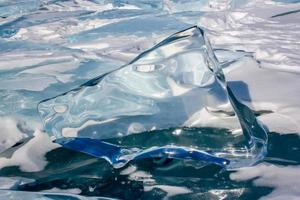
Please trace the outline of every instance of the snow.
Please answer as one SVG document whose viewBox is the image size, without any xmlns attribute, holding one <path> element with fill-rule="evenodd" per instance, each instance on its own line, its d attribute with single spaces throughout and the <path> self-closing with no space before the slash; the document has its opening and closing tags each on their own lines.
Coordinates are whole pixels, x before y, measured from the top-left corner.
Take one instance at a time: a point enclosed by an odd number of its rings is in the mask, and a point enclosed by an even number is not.
<svg viewBox="0 0 300 200">
<path fill-rule="evenodd" d="M 269 1 L 255 0 L 232 10 L 225 10 L 210 12 L 199 19 L 198 25 L 203 26 L 207 29 L 208 34 L 214 48 L 222 48 L 236 50 L 243 50 L 248 52 L 252 52 L 254 57 L 260 62 L 260 66 L 251 65 L 240 68 L 234 68 L 227 73 L 226 77 L 229 82 L 238 81 L 247 86 L 248 94 L 244 92 L 237 93 L 241 99 L 250 104 L 254 110 L 270 110 L 274 113 L 265 114 L 259 118 L 268 128 L 271 131 L 275 131 L 281 133 L 300 133 L 300 103 L 299 99 L 300 89 L 300 81 L 299 77 L 300 67 L 300 26 L 299 21 L 300 13 L 295 13 L 279 17 L 271 18 L 274 15 L 292 10 L 300 9 L 300 3 L 292 4 L 286 4 Z M 233 90 L 238 91 L 239 85 L 234 85 Z"/>
<path fill-rule="evenodd" d="M 17 120 L 12 118 L 6 117 L 0 117 L 0 128 L 1 126 L 0 135 L 0 152 L 10 147 L 22 139 L 25 138 L 26 135 L 19 130 L 17 126 Z"/>
<path fill-rule="evenodd" d="M 284 199 L 295 200 L 299 199 L 300 193 L 299 189 L 300 181 L 300 166 L 287 166 L 273 165 L 264 163 L 253 167 L 243 168 L 239 169 L 236 173 L 231 174 L 230 179 L 238 181 L 243 181 L 253 179 L 253 184 L 256 186 L 262 186 L 274 188 L 273 192 L 259 199 L 262 200 L 279 200 Z"/>
<path fill-rule="evenodd" d="M 59 145 L 52 142 L 47 134 L 42 132 L 38 130 L 36 130 L 32 139 L 14 152 L 10 158 L 1 157 L 0 160 L 0 169 L 10 166 L 19 166 L 22 171 L 27 172 L 35 172 L 43 170 L 44 168 L 47 164 L 47 162 L 45 158 L 46 153 L 54 149 L 59 147 Z"/>
</svg>

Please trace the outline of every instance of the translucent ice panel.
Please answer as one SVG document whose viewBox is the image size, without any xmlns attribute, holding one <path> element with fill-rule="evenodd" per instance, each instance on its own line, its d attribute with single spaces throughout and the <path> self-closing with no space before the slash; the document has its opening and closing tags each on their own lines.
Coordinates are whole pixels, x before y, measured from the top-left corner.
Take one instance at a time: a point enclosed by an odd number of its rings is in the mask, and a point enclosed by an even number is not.
<svg viewBox="0 0 300 200">
<path fill-rule="evenodd" d="M 215 158 L 221 157 L 230 161 L 229 167 L 238 167 L 253 164 L 262 158 L 265 154 L 265 147 L 267 138 L 264 129 L 260 126 L 251 110 L 237 100 L 226 84 L 225 78 L 217 60 L 202 29 L 193 27 L 172 35 L 150 49 L 142 53 L 127 65 L 89 81 L 78 88 L 59 96 L 44 101 L 39 104 L 38 109 L 44 123 L 45 131 L 57 138 L 66 137 L 71 137 L 107 140 L 116 139 L 108 143 L 122 146 L 113 146 L 117 151 L 112 154 L 116 160 L 126 157 L 128 161 L 141 155 L 145 157 L 160 157 L 160 155 L 173 158 L 179 158 L 194 159 L 186 152 L 199 152 L 196 157 L 201 159 L 205 153 Z M 154 134 L 162 134 L 171 136 L 164 138 L 162 143 L 146 141 Z M 136 134 L 143 138 L 138 144 L 130 136 Z M 205 128 L 213 128 L 210 133 L 202 134 Z M 88 143 L 82 152 L 91 152 Z M 72 149 L 72 145 L 67 145 L 69 141 L 59 142 Z M 195 138 L 185 143 L 187 137 Z M 99 144 L 105 149 L 106 143 L 103 145 L 100 140 Z M 156 153 L 151 153 L 154 147 Z M 209 161 L 214 162 L 214 158 Z M 168 151 L 171 147 L 172 151 Z"/>
</svg>

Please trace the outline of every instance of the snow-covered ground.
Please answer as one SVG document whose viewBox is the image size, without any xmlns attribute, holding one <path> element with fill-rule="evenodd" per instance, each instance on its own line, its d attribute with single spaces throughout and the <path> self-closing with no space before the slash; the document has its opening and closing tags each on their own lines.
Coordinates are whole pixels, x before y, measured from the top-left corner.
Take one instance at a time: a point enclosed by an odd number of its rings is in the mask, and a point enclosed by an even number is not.
<svg viewBox="0 0 300 200">
<path fill-rule="evenodd" d="M 230 11 L 226 10 L 208 13 L 199 20 L 198 24 L 207 28 L 211 42 L 215 48 L 221 48 L 253 52 L 253 56 L 260 62 L 260 68 L 254 68 L 250 66 L 249 68 L 236 68 L 228 70 L 227 77 L 230 81 L 237 81 L 244 84 L 232 84 L 236 89 L 237 94 L 242 99 L 249 102 L 255 110 L 270 110 L 274 112 L 263 115 L 258 118 L 267 126 L 270 131 L 274 131 L 282 134 L 287 133 L 300 133 L 300 103 L 299 99 L 300 89 L 300 12 L 275 17 L 274 16 L 291 11 L 299 11 L 300 7 L 300 3 L 290 4 L 280 3 L 272 1 L 265 1 L 253 0 Z M 260 165 L 248 168 L 244 168 L 231 175 L 231 179 L 240 181 L 255 179 L 254 185 L 271 187 L 276 189 L 270 194 L 260 199 L 299 199 L 300 194 L 298 188 L 300 184 L 298 175 L 300 171 L 299 166 L 286 166 L 266 164 L 260 164 Z M 243 92 L 246 83 L 249 93 Z"/>
<path fill-rule="evenodd" d="M 243 50 L 248 52 L 252 52 L 254 57 L 260 62 L 260 68 L 242 67 L 231 70 L 227 73 L 227 78 L 231 81 L 240 81 L 247 85 L 250 94 L 239 91 L 239 85 L 235 83 L 237 94 L 242 99 L 250 102 L 254 109 L 259 110 L 270 110 L 274 112 L 264 115 L 259 118 L 268 126 L 269 130 L 281 133 L 300 133 L 300 103 L 298 95 L 300 92 L 299 82 L 300 68 L 300 25 L 299 21 L 300 17 L 300 12 L 290 14 L 276 17 L 271 17 L 279 14 L 300 9 L 300 3 L 292 4 L 287 4 L 270 1 L 250 1 L 245 5 L 241 5 L 232 10 L 210 12 L 200 18 L 198 25 L 203 26 L 207 28 L 212 43 L 215 48 L 222 48 L 236 50 Z"/>
</svg>

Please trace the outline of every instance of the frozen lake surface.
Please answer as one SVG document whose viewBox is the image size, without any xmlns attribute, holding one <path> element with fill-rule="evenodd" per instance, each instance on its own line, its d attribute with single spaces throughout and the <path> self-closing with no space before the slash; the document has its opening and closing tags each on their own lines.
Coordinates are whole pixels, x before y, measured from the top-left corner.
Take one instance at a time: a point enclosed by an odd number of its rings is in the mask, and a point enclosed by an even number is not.
<svg viewBox="0 0 300 200">
<path fill-rule="evenodd" d="M 0 199 L 104 199 L 108 198 L 131 199 L 299 199 L 300 173 L 300 100 L 300 0 L 206 0 L 200 1 L 188 0 L 64 0 L 0 0 Z M 162 84 L 160 75 L 142 76 L 134 74 L 126 68 L 115 70 L 129 63 L 138 55 L 173 34 L 194 26 L 199 26 L 204 30 L 227 81 L 227 85 L 239 102 L 252 109 L 255 117 L 268 134 L 267 154 L 254 152 L 253 155 L 261 155 L 262 160 L 254 158 L 259 163 L 247 162 L 224 169 L 215 158 L 208 158 L 200 150 L 197 155 L 211 164 L 183 160 L 177 155 L 169 159 L 152 159 L 134 160 L 141 154 L 133 154 L 126 166 L 114 167 L 112 159 L 104 159 L 63 148 L 52 140 L 64 137 L 84 137 L 102 139 L 109 143 L 138 147 L 173 144 L 207 147 L 210 153 L 214 144 L 219 156 L 221 148 L 230 149 L 231 141 L 240 140 L 240 133 L 236 126 L 236 121 L 227 121 L 232 110 L 218 109 L 224 114 L 221 120 L 204 112 L 193 112 L 203 105 L 194 103 L 200 96 L 188 96 L 194 89 L 190 85 L 204 87 L 213 75 L 201 74 L 202 79 L 197 77 L 191 78 L 191 71 L 187 68 L 179 72 L 170 68 L 162 72 L 175 79 L 168 79 Z M 129 123 L 128 119 L 112 122 L 117 116 L 154 115 L 157 110 L 164 110 L 162 118 L 138 118 L 140 123 Z M 154 57 L 161 55 L 167 58 L 182 55 L 182 49 L 175 52 L 175 44 L 172 48 L 155 51 Z M 160 65 L 150 65 L 148 59 L 139 62 L 148 66 L 133 68 L 143 72 L 163 69 L 164 62 L 159 60 Z M 179 58 L 181 65 L 195 65 L 191 57 Z M 94 88 L 73 93 L 74 89 L 87 83 Z M 107 73 L 111 74 L 100 84 L 90 81 Z M 181 108 L 177 97 L 185 94 L 189 98 Z M 172 104 L 176 107 L 170 108 L 164 104 L 170 96 L 176 97 Z M 222 102 L 224 97 L 218 93 L 212 99 Z M 120 136 L 120 140 L 111 138 L 112 134 Z M 67 116 L 58 114 L 70 109 Z M 109 107 L 118 104 L 120 99 L 122 107 Z M 153 128 L 152 122 L 163 126 Z M 188 115 L 183 115 L 180 109 L 185 109 Z M 125 94 L 116 93 L 121 87 Z M 108 115 L 107 121 L 98 118 Z M 46 118 L 54 111 L 55 117 Z M 229 155 L 241 155 L 236 151 Z M 105 95 L 96 93 L 105 90 Z M 171 150 L 176 153 L 183 149 Z M 201 138 L 196 137 L 200 132 Z"/>
</svg>

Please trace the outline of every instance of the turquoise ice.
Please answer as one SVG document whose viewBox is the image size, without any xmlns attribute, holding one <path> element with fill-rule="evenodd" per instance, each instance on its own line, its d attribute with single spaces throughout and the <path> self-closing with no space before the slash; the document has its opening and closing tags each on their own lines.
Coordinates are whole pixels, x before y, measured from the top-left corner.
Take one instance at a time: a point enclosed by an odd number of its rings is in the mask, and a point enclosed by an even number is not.
<svg viewBox="0 0 300 200">
<path fill-rule="evenodd" d="M 122 145 L 121 140 L 132 135 L 143 135 L 146 142 L 134 145 L 134 141 L 122 147 L 127 151 L 120 151 L 119 158 L 127 156 L 129 161 L 139 153 L 147 152 L 158 146 L 153 142 L 150 146 L 147 142 L 147 135 L 158 134 L 153 132 L 166 130 L 169 134 L 179 138 L 177 142 L 172 142 L 170 138 L 158 147 L 186 149 L 186 151 L 203 151 L 214 157 L 227 159 L 231 162 L 227 167 L 232 168 L 251 165 L 262 159 L 266 153 L 267 136 L 265 130 L 257 121 L 252 111 L 246 106 L 237 100 L 227 84 L 221 67 L 202 29 L 198 27 L 192 27 L 172 35 L 148 50 L 142 53 L 126 65 L 89 81 L 80 87 L 53 98 L 42 101 L 37 108 L 43 121 L 45 131 L 57 138 L 69 137 L 74 138 L 85 138 L 105 140 L 116 139 L 116 144 Z M 212 137 L 207 137 L 194 130 L 189 130 L 185 128 L 196 128 L 201 129 L 215 127 L 219 132 Z M 179 139 L 189 133 L 195 140 L 185 144 Z M 205 142 L 195 142 L 196 138 L 204 138 Z M 70 148 L 66 142 L 61 142 Z M 171 157 L 170 153 L 164 156 Z M 172 128 L 177 130 L 167 130 Z"/>
</svg>

